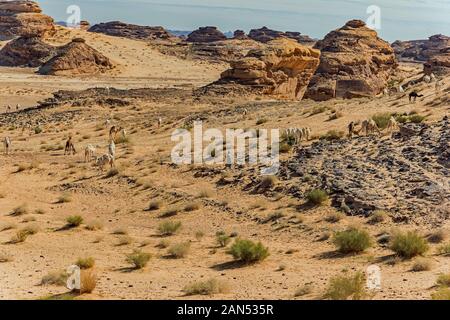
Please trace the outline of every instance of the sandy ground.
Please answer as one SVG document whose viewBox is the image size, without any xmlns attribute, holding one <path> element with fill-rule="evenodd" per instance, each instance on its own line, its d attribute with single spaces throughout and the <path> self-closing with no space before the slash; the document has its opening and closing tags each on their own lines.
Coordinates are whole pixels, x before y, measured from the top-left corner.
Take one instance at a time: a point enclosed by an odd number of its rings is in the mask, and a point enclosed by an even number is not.
<svg viewBox="0 0 450 320">
<path fill-rule="evenodd" d="M 1 127 L 0 137 L 9 136 L 13 139 L 12 154 L 0 156 L 0 230 L 6 225 L 12 229 L 0 231 L 0 256 L 7 257 L 8 262 L 0 263 L 0 299 L 34 299 L 67 293 L 65 287 L 40 284 L 42 277 L 52 271 L 65 269 L 79 258 L 95 257 L 95 272 L 98 276 L 97 286 L 92 294 L 76 297 L 80 299 L 179 299 L 183 298 L 246 299 L 316 299 L 321 297 L 331 277 L 347 272 L 363 271 L 374 262 L 382 269 L 382 290 L 374 292 L 375 299 L 430 299 L 438 274 L 450 272 L 449 258 L 435 254 L 439 245 L 432 245 L 427 255 L 434 266 L 427 272 L 410 272 L 414 260 L 401 261 L 392 257 L 392 251 L 377 245 L 360 255 L 337 255 L 331 240 L 317 241 L 324 233 L 343 229 L 351 225 L 363 225 L 373 236 L 392 229 L 417 229 L 425 235 L 432 231 L 425 226 L 396 225 L 389 221 L 376 225 L 369 225 L 366 218 L 348 216 L 336 223 L 325 222 L 325 217 L 336 210 L 327 206 L 302 211 L 295 207 L 304 201 L 288 197 L 274 198 L 251 194 L 238 186 L 219 186 L 217 176 L 198 177 L 193 166 L 171 166 L 168 161 L 173 143 L 169 138 L 179 121 L 195 113 L 209 115 L 204 126 L 222 128 L 281 128 L 310 126 L 316 136 L 332 129 L 345 130 L 349 121 L 366 119 L 378 112 L 417 112 L 428 116 L 427 121 L 432 122 L 449 113 L 449 105 L 441 102 L 448 95 L 449 79 L 445 79 L 444 90 L 436 96 L 432 84 L 419 87 L 426 97 L 411 105 L 403 95 L 369 99 L 317 103 L 312 101 L 288 102 L 253 101 L 247 117 L 235 111 L 249 102 L 242 99 L 185 104 L 181 101 L 139 102 L 131 106 L 112 109 L 96 105 L 75 107 L 67 106 L 44 110 L 50 120 L 54 114 L 77 110 L 77 116 L 69 123 L 43 123 L 43 132 L 39 134 L 10 125 Z M 111 74 L 85 78 L 46 77 L 37 75 L 30 69 L 0 68 L 0 97 L 3 105 L 19 103 L 23 106 L 30 106 L 61 89 L 81 90 L 90 87 L 138 88 L 195 87 L 214 81 L 226 66 L 182 60 L 163 55 L 142 42 L 61 29 L 51 42 L 61 44 L 79 33 L 93 46 L 113 59 L 117 67 Z M 111 116 L 129 132 L 130 142 L 117 146 L 117 166 L 119 174 L 111 177 L 83 160 L 82 148 L 89 143 L 100 145 L 98 153 L 106 152 L 108 133 L 103 121 Z M 240 237 L 260 241 L 270 249 L 270 256 L 261 263 L 249 266 L 235 265 L 225 248 L 218 247 L 215 236 L 218 231 L 236 234 Z M 229 292 L 212 296 L 185 296 L 182 289 L 189 283 L 214 278 L 227 284 Z M 152 254 L 150 262 L 143 270 L 132 270 L 124 257 L 137 248 Z M 168 258 L 167 249 L 160 246 L 163 240 L 172 244 L 190 242 L 190 251 L 184 259 Z M 167 220 L 180 221 L 183 227 L 176 235 L 161 238 L 157 230 L 160 223 Z M 37 226 L 40 231 L 18 244 L 8 244 L 18 230 L 30 225 Z M 57 146 L 52 152 L 49 147 L 62 145 L 69 134 L 73 136 L 79 154 L 67 157 Z M 280 210 L 294 221 L 288 225 L 277 223 L 262 223 L 258 220 Z M 341 118 L 329 122 L 330 111 L 310 116 L 310 111 L 319 106 L 333 108 L 343 113 Z M 64 229 L 65 219 L 70 215 L 81 215 L 85 222 L 77 228 Z M 300 297 L 294 297 L 295 291 L 308 284 L 312 292 Z M 27 215 L 11 216 L 13 209 L 23 205 L 27 208 Z M 150 201 L 160 201 L 161 207 L 154 211 L 147 211 Z M 86 228 L 95 220 L 103 227 L 92 232 Z M 164 127 L 157 128 L 155 115 L 163 115 Z M 183 209 L 192 202 L 198 204 L 199 209 L 189 212 Z M 71 202 L 57 203 L 61 194 L 69 194 Z M 170 209 L 177 209 L 177 215 L 167 218 L 161 217 Z M 19 172 L 19 166 L 31 164 L 32 168 Z M 268 120 L 263 126 L 257 126 L 256 121 L 263 118 Z M 116 235 L 118 228 L 125 229 L 127 235 Z M 448 223 L 441 226 L 448 233 L 450 227 Z M 194 235 L 199 232 L 205 234 L 201 239 Z M 126 236 L 127 244 L 118 245 Z"/>
</svg>

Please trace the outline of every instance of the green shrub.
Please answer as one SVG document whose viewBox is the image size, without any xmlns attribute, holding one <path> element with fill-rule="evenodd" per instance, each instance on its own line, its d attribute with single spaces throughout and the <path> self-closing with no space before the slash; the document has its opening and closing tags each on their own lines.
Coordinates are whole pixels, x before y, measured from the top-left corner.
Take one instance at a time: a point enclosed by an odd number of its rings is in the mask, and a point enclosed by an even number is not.
<svg viewBox="0 0 450 320">
<path fill-rule="evenodd" d="M 450 243 L 446 243 L 448 244 L 441 245 L 438 250 L 438 253 L 441 255 L 450 255 Z"/>
<path fill-rule="evenodd" d="M 378 113 L 372 116 L 372 120 L 377 124 L 378 128 L 382 130 L 386 128 L 390 119 L 392 116 L 392 114 L 390 113 Z"/>
<path fill-rule="evenodd" d="M 41 285 L 48 285 L 65 286 L 68 278 L 68 274 L 63 270 L 59 271 L 55 271 L 51 272 L 44 276 L 41 280 Z"/>
<path fill-rule="evenodd" d="M 255 243 L 249 240 L 245 240 L 237 239 L 233 244 L 228 252 L 230 254 L 234 257 L 235 260 L 241 261 L 248 264 L 257 262 L 262 261 L 269 256 L 269 252 L 268 248 L 264 247 L 261 242 Z"/>
<path fill-rule="evenodd" d="M 433 300 L 443 300 L 447 301 L 450 300 L 450 288 L 446 287 L 442 287 L 434 293 L 433 292 L 432 296 L 431 296 Z"/>
<path fill-rule="evenodd" d="M 184 290 L 185 294 L 189 296 L 194 295 L 210 295 L 222 293 L 226 293 L 228 290 L 226 284 L 215 279 L 209 279 L 209 280 L 192 283 L 184 287 L 183 292 Z"/>
<path fill-rule="evenodd" d="M 72 228 L 77 227 L 81 225 L 83 221 L 83 219 L 82 217 L 78 215 L 73 215 L 75 216 L 70 216 L 66 219 L 67 225 L 67 227 Z"/>
<path fill-rule="evenodd" d="M 185 243 L 180 243 L 172 245 L 168 250 L 169 255 L 174 258 L 178 259 L 186 257 L 190 250 L 190 243 L 188 242 L 183 242 Z"/>
<path fill-rule="evenodd" d="M 320 137 L 321 140 L 325 140 L 330 141 L 338 140 L 342 139 L 345 135 L 345 134 L 343 131 L 331 130 L 325 134 L 321 136 Z"/>
<path fill-rule="evenodd" d="M 399 233 L 395 235 L 392 240 L 391 246 L 391 250 L 392 250 L 400 256 L 408 259 L 418 255 L 422 255 L 428 251 L 429 247 L 428 243 L 424 238 L 415 232 L 409 231 L 406 233 Z"/>
<path fill-rule="evenodd" d="M 180 228 L 182 224 L 181 223 L 181 222 L 170 221 L 167 221 L 163 222 L 159 225 L 158 230 L 160 234 L 166 236 L 175 234 Z"/>
<path fill-rule="evenodd" d="M 309 204 L 316 205 L 321 205 L 325 203 L 328 199 L 328 195 L 326 191 L 319 189 L 315 189 L 311 191 L 306 195 L 306 198 Z"/>
<path fill-rule="evenodd" d="M 38 126 L 34 128 L 34 132 L 35 134 L 39 134 L 42 133 L 43 129 L 40 127 Z"/>
<path fill-rule="evenodd" d="M 334 235 L 333 242 L 337 248 L 338 251 L 345 254 L 350 253 L 358 253 L 364 251 L 372 245 L 372 240 L 368 232 L 364 230 L 360 230 L 356 228 L 350 228 L 344 231 L 338 232 Z"/>
<path fill-rule="evenodd" d="M 338 276 L 331 279 L 325 294 L 324 297 L 325 299 L 336 300 L 359 300 L 363 299 L 367 296 L 366 287 L 366 282 L 364 274 L 362 272 L 358 272 L 352 276 Z"/>
<path fill-rule="evenodd" d="M 136 250 L 129 254 L 127 256 L 126 261 L 134 266 L 135 269 L 141 269 L 145 267 L 150 259 L 151 259 L 151 254 L 147 253 L 137 250 Z"/>
<path fill-rule="evenodd" d="M 229 246 L 227 245 L 231 242 L 231 238 L 230 236 L 225 234 L 222 232 L 218 232 L 216 235 L 216 240 L 218 244 L 220 247 L 224 247 Z"/>
<path fill-rule="evenodd" d="M 436 282 L 437 285 L 439 286 L 446 287 L 450 287 L 450 274 L 441 274 L 438 278 Z"/>
<path fill-rule="evenodd" d="M 93 268 L 95 264 L 95 259 L 91 257 L 86 257 L 88 258 L 80 258 L 76 261 L 75 266 L 76 264 L 79 268 L 84 270 L 87 269 Z"/>
<path fill-rule="evenodd" d="M 426 118 L 427 117 L 417 114 L 413 114 L 408 117 L 409 121 L 413 123 L 422 123 Z"/>
</svg>

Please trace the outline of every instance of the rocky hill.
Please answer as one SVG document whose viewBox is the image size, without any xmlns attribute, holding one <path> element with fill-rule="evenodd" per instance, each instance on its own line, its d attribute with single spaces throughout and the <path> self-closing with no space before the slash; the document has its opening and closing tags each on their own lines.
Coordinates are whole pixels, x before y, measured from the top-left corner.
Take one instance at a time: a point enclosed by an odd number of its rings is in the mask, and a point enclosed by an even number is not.
<svg viewBox="0 0 450 320">
<path fill-rule="evenodd" d="M 90 74 L 101 73 L 112 68 L 113 66 L 112 62 L 102 54 L 85 43 L 84 39 L 75 39 L 67 45 L 58 48 L 58 54 L 41 66 L 38 73 L 49 75 L 71 75 Z"/>
<path fill-rule="evenodd" d="M 52 18 L 43 14 L 41 9 L 37 3 L 33 1 L 0 1 L 0 39 L 10 39 L 17 36 L 40 37 L 54 34 L 55 30 L 54 22 Z"/>
<path fill-rule="evenodd" d="M 399 60 L 408 61 L 413 60 L 423 62 L 425 62 L 441 52 L 441 50 L 445 49 L 450 47 L 450 37 L 444 35 L 438 34 L 440 35 L 434 35 L 425 40 L 399 41 L 394 42 L 392 46 Z"/>
<path fill-rule="evenodd" d="M 57 52 L 57 48 L 48 44 L 47 44 L 37 37 L 20 37 L 11 41 L 0 50 L 0 65 L 12 67 L 38 67 L 55 56 Z"/>
<path fill-rule="evenodd" d="M 284 178 L 288 181 L 298 176 L 303 183 L 295 183 L 286 189 L 288 193 L 303 197 L 310 190 L 316 188 L 326 190 L 331 196 L 334 206 L 347 208 L 348 213 L 359 215 L 368 215 L 376 210 L 385 210 L 397 222 L 411 222 L 437 225 L 450 217 L 449 207 L 450 201 L 449 183 L 450 171 L 450 129 L 448 119 L 432 125 L 422 124 L 408 124 L 391 139 L 381 139 L 377 137 L 361 137 L 353 139 L 346 139 L 333 142 L 322 141 L 300 150 L 295 158 L 284 164 L 282 169 Z"/>
<path fill-rule="evenodd" d="M 391 73 L 395 70 L 398 64 L 393 50 L 387 42 L 379 38 L 375 31 L 367 27 L 363 21 L 357 20 L 351 20 L 343 27 L 328 34 L 313 47 L 321 51 L 321 61 L 316 74 L 311 81 L 305 97 L 320 101 L 335 98 L 348 98 L 378 95 L 386 86 Z"/>
<path fill-rule="evenodd" d="M 288 32 L 290 31 L 285 32 L 273 30 L 268 28 L 265 26 L 259 29 L 252 29 L 249 34 L 248 37 L 256 41 L 264 43 L 274 40 L 278 38 L 290 38 L 295 40 L 302 44 L 307 45 L 314 45 L 316 41 L 309 37 L 310 36 L 303 35 L 299 32 Z"/>
<path fill-rule="evenodd" d="M 202 43 L 206 43 L 218 41 L 226 40 L 227 38 L 221 31 L 217 29 L 217 27 L 212 26 L 208 26 L 206 27 L 201 27 L 198 29 L 189 34 L 186 40 L 187 42 Z"/>
<path fill-rule="evenodd" d="M 173 36 L 161 26 L 142 26 L 131 24 L 124 23 L 119 21 L 111 21 L 113 22 L 102 23 L 91 26 L 88 31 L 91 32 L 100 33 L 112 36 L 122 37 L 132 39 L 146 40 L 165 39 L 163 40 L 171 39 Z"/>
<path fill-rule="evenodd" d="M 302 98 L 310 80 L 319 65 L 319 61 L 320 51 L 300 45 L 294 40 L 282 38 L 269 42 L 265 48 L 256 50 L 251 50 L 245 58 L 231 62 L 231 69 L 227 70 L 221 75 L 221 79 L 207 87 L 206 90 L 213 93 L 237 92 L 242 93 L 246 92 L 251 93 L 266 94 L 285 99 L 300 99 Z"/>
</svg>

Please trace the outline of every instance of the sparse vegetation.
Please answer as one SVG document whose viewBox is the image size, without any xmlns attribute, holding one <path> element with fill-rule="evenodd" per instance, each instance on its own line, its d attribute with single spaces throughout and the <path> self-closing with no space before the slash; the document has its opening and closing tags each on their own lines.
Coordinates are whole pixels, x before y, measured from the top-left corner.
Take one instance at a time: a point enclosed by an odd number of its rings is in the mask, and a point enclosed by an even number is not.
<svg viewBox="0 0 450 320">
<path fill-rule="evenodd" d="M 311 285 L 305 285 L 299 288 L 295 291 L 294 297 L 299 297 L 312 293 L 312 289 Z"/>
<path fill-rule="evenodd" d="M 450 255 L 450 243 L 445 244 L 441 245 L 438 249 L 438 254 L 443 255 Z"/>
<path fill-rule="evenodd" d="M 321 136 L 320 135 L 320 140 L 324 140 L 331 141 L 338 140 L 342 139 L 345 135 L 346 134 L 342 131 L 333 130 L 329 130 L 327 133 Z"/>
<path fill-rule="evenodd" d="M 437 278 L 436 283 L 439 286 L 446 287 L 450 287 L 450 274 L 442 274 Z"/>
<path fill-rule="evenodd" d="M 151 254 L 137 250 L 136 250 L 129 254 L 127 256 L 126 261 L 134 266 L 135 269 L 141 269 L 145 267 L 151 258 Z"/>
<path fill-rule="evenodd" d="M 315 189 L 307 193 L 306 198 L 309 204 L 319 206 L 319 205 L 323 205 L 328 199 L 328 195 L 326 191 L 319 189 Z"/>
<path fill-rule="evenodd" d="M 433 300 L 443 300 L 447 301 L 450 300 L 450 288 L 446 287 L 442 287 L 432 294 L 432 296 L 431 296 Z"/>
<path fill-rule="evenodd" d="M 408 259 L 420 255 L 422 255 L 428 251 L 429 246 L 426 240 L 416 232 L 410 231 L 404 233 L 398 233 L 394 235 L 392 241 L 391 245 L 391 249 L 398 255 L 402 257 Z"/>
<path fill-rule="evenodd" d="M 68 278 L 68 274 L 63 270 L 59 270 L 61 271 L 53 271 L 44 276 L 41 280 L 41 285 L 50 285 L 61 286 L 65 286 Z"/>
<path fill-rule="evenodd" d="M 81 269 L 83 270 L 93 268 L 95 264 L 95 259 L 91 257 L 86 257 L 88 258 L 80 258 L 76 261 L 75 265 L 76 265 Z"/>
<path fill-rule="evenodd" d="M 215 279 L 208 279 L 210 280 L 195 282 L 190 284 L 184 287 L 183 291 L 184 291 L 186 295 L 190 296 L 195 295 L 212 295 L 216 294 L 225 293 L 229 290 L 227 286 L 224 282 L 219 281 Z"/>
<path fill-rule="evenodd" d="M 97 283 L 97 277 L 94 271 L 92 270 L 82 270 L 81 273 L 81 282 L 81 288 L 80 293 L 83 294 L 88 293 L 92 293 L 96 287 Z"/>
<path fill-rule="evenodd" d="M 220 247 L 224 247 L 228 246 L 228 245 L 231 241 L 231 237 L 223 232 L 219 232 L 217 233 L 216 234 L 216 240 L 218 244 Z"/>
<path fill-rule="evenodd" d="M 83 217 L 82 217 L 78 215 L 73 215 L 75 216 L 71 216 L 67 217 L 66 222 L 67 222 L 66 226 L 69 228 L 74 228 L 80 226 L 83 222 Z"/>
<path fill-rule="evenodd" d="M 384 222 L 388 217 L 387 213 L 385 211 L 377 210 L 369 217 L 368 222 L 368 223 L 372 224 L 376 224 Z"/>
<path fill-rule="evenodd" d="M 432 261 L 428 259 L 422 258 L 418 259 L 414 262 L 414 263 L 411 270 L 415 272 L 429 271 L 432 267 Z"/>
<path fill-rule="evenodd" d="M 362 272 L 358 272 L 353 275 L 344 275 L 335 277 L 331 279 L 327 289 L 324 295 L 324 299 L 337 300 L 361 300 L 367 297 L 366 287 L 365 289 L 366 282 L 364 274 Z"/>
<path fill-rule="evenodd" d="M 148 208 L 149 211 L 155 211 L 160 209 L 162 205 L 162 202 L 157 200 L 153 201 L 151 201 Z"/>
<path fill-rule="evenodd" d="M 325 217 L 325 221 L 329 222 L 330 223 L 336 223 L 340 221 L 345 218 L 345 215 L 343 213 L 339 212 L 334 212 L 329 214 Z"/>
<path fill-rule="evenodd" d="M 165 221 L 160 224 L 158 228 L 159 233 L 164 236 L 169 236 L 175 234 L 181 227 L 181 222 L 169 221 Z"/>
<path fill-rule="evenodd" d="M 11 216 L 21 216 L 27 214 L 28 214 L 28 209 L 26 205 L 21 205 L 21 206 L 14 208 L 12 212 L 11 211 Z"/>
<path fill-rule="evenodd" d="M 378 113 L 372 116 L 372 119 L 377 125 L 380 130 L 384 130 L 387 126 L 391 117 L 392 117 L 392 114 L 387 112 L 388 113 Z"/>
<path fill-rule="evenodd" d="M 64 194 L 60 195 L 57 201 L 57 203 L 61 204 L 66 203 L 68 203 L 72 201 L 72 198 L 70 194 L 68 193 L 62 193 Z"/>
<path fill-rule="evenodd" d="M 250 240 L 235 239 L 237 240 L 233 244 L 228 252 L 230 254 L 234 257 L 235 260 L 241 261 L 247 264 L 256 263 L 264 260 L 269 256 L 269 252 L 268 248 L 264 247 L 261 242 L 256 243 Z"/>
<path fill-rule="evenodd" d="M 190 242 L 182 242 L 184 243 L 180 243 L 172 245 L 168 250 L 168 254 L 172 257 L 177 259 L 186 257 L 190 250 Z"/>
<path fill-rule="evenodd" d="M 372 240 L 368 232 L 354 227 L 352 227 L 344 231 L 338 232 L 334 235 L 333 242 L 337 248 L 338 251 L 345 254 L 352 253 L 359 253 L 364 251 L 369 248 L 372 244 Z"/>
</svg>

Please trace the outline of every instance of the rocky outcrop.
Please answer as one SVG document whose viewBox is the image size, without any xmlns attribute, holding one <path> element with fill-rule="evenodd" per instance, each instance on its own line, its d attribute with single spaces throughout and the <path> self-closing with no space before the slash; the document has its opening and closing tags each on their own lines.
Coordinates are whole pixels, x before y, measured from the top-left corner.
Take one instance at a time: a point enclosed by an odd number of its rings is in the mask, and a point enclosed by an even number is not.
<svg viewBox="0 0 450 320">
<path fill-rule="evenodd" d="M 443 49 L 438 53 L 432 56 L 424 65 L 424 73 L 427 75 L 431 75 L 432 73 L 436 75 L 443 76 L 450 75 L 450 47 L 446 47 L 448 48 Z"/>
<path fill-rule="evenodd" d="M 441 53 L 441 51 L 449 47 L 450 47 L 450 37 L 441 34 L 439 35 L 434 35 L 425 40 L 399 41 L 394 42 L 392 46 L 399 60 L 406 61 L 414 60 L 415 61 L 425 62 L 429 60 L 435 56 Z"/>
<path fill-rule="evenodd" d="M 380 139 L 376 137 L 360 137 L 352 139 L 344 139 L 332 142 L 321 141 L 300 149 L 297 155 L 280 166 L 280 177 L 286 184 L 285 190 L 292 196 L 302 199 L 311 189 L 323 189 L 329 193 L 333 206 L 344 209 L 348 214 L 368 216 L 376 210 L 384 210 L 396 222 L 405 222 L 432 225 L 444 224 L 450 216 L 450 191 L 448 187 L 450 180 L 450 165 L 448 160 L 450 156 L 450 127 L 447 119 L 431 125 L 410 123 L 403 125 L 401 132 L 394 134 L 392 139 Z M 368 149 L 376 151 L 369 154 Z"/>
<path fill-rule="evenodd" d="M 290 32 L 292 31 L 283 32 L 270 29 L 265 26 L 259 29 L 252 29 L 249 34 L 248 37 L 256 41 L 264 43 L 280 38 L 289 38 L 293 39 L 302 44 L 312 46 L 316 42 L 308 36 L 303 35 L 299 32 Z"/>
<path fill-rule="evenodd" d="M 77 38 L 72 40 L 72 42 L 62 47 L 58 48 L 58 54 L 39 68 L 39 74 L 54 75 L 76 75 L 101 73 L 113 67 L 113 65 L 109 59 L 102 54 L 85 43 L 84 39 Z"/>
<path fill-rule="evenodd" d="M 212 26 L 208 26 L 206 27 L 201 27 L 198 29 L 189 34 L 186 41 L 188 42 L 201 43 L 206 43 L 218 41 L 226 40 L 227 38 L 222 32 L 217 29 L 217 27 Z"/>
<path fill-rule="evenodd" d="M 85 20 L 81 20 L 83 21 L 80 21 L 80 29 L 83 30 L 89 30 L 91 26 L 89 22 Z"/>
<path fill-rule="evenodd" d="M 312 79 L 305 97 L 320 101 L 336 98 L 349 98 L 374 96 L 382 92 L 385 87 L 391 74 L 396 68 L 398 64 L 393 50 L 388 43 L 378 37 L 376 31 L 367 27 L 363 21 L 357 20 L 351 20 L 344 27 L 331 32 L 313 47 L 321 51 L 321 58 L 319 67 L 316 74 Z"/>
<path fill-rule="evenodd" d="M 55 28 L 53 19 L 46 15 L 42 14 L 42 10 L 36 2 L 30 1 L 0 1 L 0 39 L 11 39 L 17 36 L 38 37 L 51 35 L 55 33 Z"/>
<path fill-rule="evenodd" d="M 57 52 L 57 48 L 43 42 L 40 38 L 34 37 L 21 37 L 11 41 L 0 50 L 0 65 L 14 67 L 38 67 L 56 55 Z"/>
<path fill-rule="evenodd" d="M 303 46 L 290 39 L 278 39 L 267 43 L 265 49 L 251 50 L 245 58 L 235 61 L 231 63 L 231 68 L 222 73 L 220 80 L 207 87 L 207 91 L 219 93 L 228 91 L 241 93 L 245 92 L 259 94 L 266 94 L 283 99 L 300 99 L 302 98 L 312 76 L 316 70 L 319 63 L 320 52 L 311 48 Z"/>
<path fill-rule="evenodd" d="M 248 39 L 248 37 L 244 31 L 242 30 L 235 30 L 233 34 L 233 38 L 239 40 L 244 40 Z"/>
<path fill-rule="evenodd" d="M 89 32 L 101 33 L 107 35 L 126 38 L 133 39 L 147 40 L 164 39 L 169 39 L 173 36 L 162 27 L 158 26 L 142 26 L 131 24 L 124 23 L 119 21 L 113 21 L 111 22 L 97 24 L 89 28 Z"/>
</svg>

